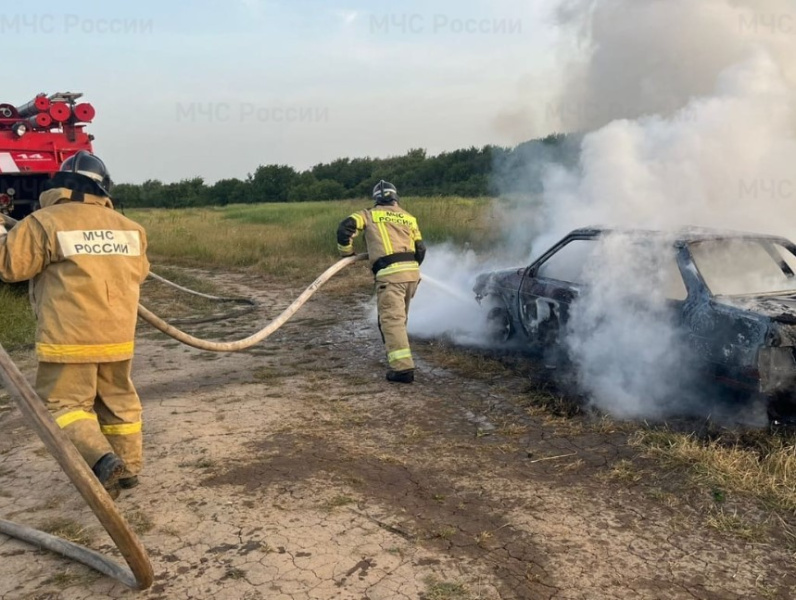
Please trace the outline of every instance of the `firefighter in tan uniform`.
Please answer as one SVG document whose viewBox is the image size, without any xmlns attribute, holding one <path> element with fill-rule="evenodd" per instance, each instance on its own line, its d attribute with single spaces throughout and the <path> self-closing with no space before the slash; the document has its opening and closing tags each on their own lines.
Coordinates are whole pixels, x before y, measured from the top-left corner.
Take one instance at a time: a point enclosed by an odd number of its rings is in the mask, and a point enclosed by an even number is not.
<svg viewBox="0 0 796 600">
<path fill-rule="evenodd" d="M 354 255 L 353 238 L 363 230 L 371 267 L 375 277 L 379 327 L 386 349 L 389 368 L 385 378 L 390 382 L 410 383 L 414 381 L 414 365 L 406 329 L 409 306 L 420 280 L 420 267 L 426 251 L 416 219 L 397 204 L 399 199 L 395 185 L 382 180 L 373 189 L 374 207 L 354 213 L 340 223 L 337 233 L 338 248 L 342 256 Z"/>
<path fill-rule="evenodd" d="M 8 282 L 31 280 L 31 295 L 37 320 L 36 345 L 38 364 L 35 387 L 59 426 L 67 434 L 105 488 L 115 497 L 120 489 L 136 486 L 142 463 L 142 405 L 131 380 L 139 287 L 149 272 L 144 228 L 115 211 L 109 196 L 110 178 L 102 160 L 83 150 L 65 161 L 51 181 L 51 187 L 38 198 L 42 208 L 30 214 L 7 233 L 0 231 L 0 278 Z"/>
</svg>

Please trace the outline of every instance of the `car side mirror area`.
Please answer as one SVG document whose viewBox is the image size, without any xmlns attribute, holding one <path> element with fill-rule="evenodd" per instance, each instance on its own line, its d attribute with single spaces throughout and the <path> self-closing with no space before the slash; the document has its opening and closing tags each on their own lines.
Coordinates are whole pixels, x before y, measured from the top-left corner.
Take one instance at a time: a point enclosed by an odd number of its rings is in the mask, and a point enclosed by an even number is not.
<svg viewBox="0 0 796 600">
<path fill-rule="evenodd" d="M 474 284 L 472 290 L 475 296 L 476 301 L 480 304 L 483 298 L 488 295 L 488 291 L 490 278 L 490 274 L 486 273 L 482 273 L 477 276 Z"/>
</svg>

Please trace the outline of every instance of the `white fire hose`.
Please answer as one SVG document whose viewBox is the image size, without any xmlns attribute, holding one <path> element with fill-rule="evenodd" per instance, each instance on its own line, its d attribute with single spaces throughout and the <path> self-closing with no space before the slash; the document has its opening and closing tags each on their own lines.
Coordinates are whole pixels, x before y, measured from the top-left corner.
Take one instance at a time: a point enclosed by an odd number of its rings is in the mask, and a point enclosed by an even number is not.
<svg viewBox="0 0 796 600">
<path fill-rule="evenodd" d="M 97 552 L 83 546 L 31 528 L 0 519 L 0 533 L 25 541 L 33 545 L 61 554 L 122 582 L 130 588 L 142 590 L 150 587 L 154 580 L 154 573 L 147 552 L 108 494 L 71 442 L 57 425 L 33 388 L 0 344 L 0 379 L 15 401 L 28 424 L 37 434 L 72 482 L 111 537 L 127 563 L 129 570 Z M 246 349 L 267 338 L 283 325 L 329 279 L 345 267 L 368 256 L 361 254 L 340 260 L 322 274 L 280 315 L 257 333 L 236 342 L 211 342 L 191 336 L 164 321 L 142 306 L 137 307 L 139 316 L 164 333 L 188 345 L 201 349 L 218 352 L 232 352 Z M 17 224 L 15 220 L 0 213 L 4 223 L 11 227 Z"/>
<path fill-rule="evenodd" d="M 194 337 L 180 330 L 161 319 L 139 303 L 138 315 L 155 328 L 175 339 L 185 344 L 199 349 L 217 352 L 234 352 L 246 349 L 266 339 L 288 321 L 309 299 L 321 286 L 342 269 L 356 262 L 367 258 L 367 254 L 361 254 L 341 259 L 325 271 L 287 308 L 264 328 L 248 337 L 234 342 L 214 342 Z M 178 288 L 193 293 L 185 288 Z M 215 299 L 219 298 L 209 297 Z"/>
</svg>

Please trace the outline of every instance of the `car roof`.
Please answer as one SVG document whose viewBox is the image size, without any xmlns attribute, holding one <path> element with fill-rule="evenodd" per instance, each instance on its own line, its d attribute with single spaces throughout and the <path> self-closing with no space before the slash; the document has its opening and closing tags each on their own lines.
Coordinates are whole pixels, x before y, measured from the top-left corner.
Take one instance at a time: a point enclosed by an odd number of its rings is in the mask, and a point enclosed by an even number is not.
<svg viewBox="0 0 796 600">
<path fill-rule="evenodd" d="M 785 244 L 792 244 L 787 238 L 766 234 L 699 227 L 689 227 L 674 231 L 651 230 L 628 228 L 588 227 L 572 230 L 568 236 L 587 237 L 595 238 L 606 234 L 615 233 L 634 235 L 653 238 L 663 237 L 671 240 L 676 245 L 698 242 L 733 239 L 738 240 L 764 240 L 778 242 Z"/>
</svg>

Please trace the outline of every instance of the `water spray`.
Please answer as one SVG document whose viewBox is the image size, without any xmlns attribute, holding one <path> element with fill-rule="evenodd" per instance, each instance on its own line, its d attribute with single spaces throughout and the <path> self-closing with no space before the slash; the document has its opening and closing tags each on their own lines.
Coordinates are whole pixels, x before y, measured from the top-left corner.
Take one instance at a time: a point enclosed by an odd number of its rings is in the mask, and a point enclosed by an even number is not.
<svg viewBox="0 0 796 600">
<path fill-rule="evenodd" d="M 435 287 L 461 302 L 469 305 L 473 303 L 474 298 L 466 295 L 460 291 L 454 288 L 446 283 L 439 280 L 424 273 L 422 276 L 422 281 L 427 283 Z"/>
</svg>

